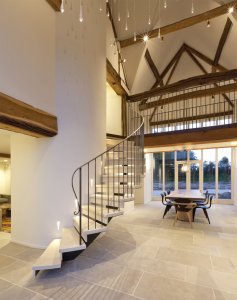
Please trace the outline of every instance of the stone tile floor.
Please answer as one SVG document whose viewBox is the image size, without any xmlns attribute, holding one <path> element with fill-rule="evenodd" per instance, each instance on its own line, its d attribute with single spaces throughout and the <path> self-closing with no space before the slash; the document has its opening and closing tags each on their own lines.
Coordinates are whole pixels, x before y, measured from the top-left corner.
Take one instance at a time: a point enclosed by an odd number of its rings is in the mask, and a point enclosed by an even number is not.
<svg viewBox="0 0 237 300">
<path fill-rule="evenodd" d="M 207 222 L 202 211 L 198 211 L 193 228 L 186 222 L 177 222 L 173 228 L 174 211 L 170 211 L 164 221 L 162 217 L 164 206 L 159 202 L 150 202 L 149 204 L 137 206 L 134 210 L 120 217 L 115 218 L 110 222 L 107 233 L 101 235 L 74 261 L 64 262 L 61 270 L 42 271 L 33 279 L 31 268 L 32 263 L 43 251 L 11 243 L 9 234 L 0 233 L 0 300 L 29 300 L 53 299 L 62 300 L 80 299 L 117 300 L 147 299 L 164 300 L 194 299 L 217 300 L 237 300 L 237 208 L 233 206 L 215 205 L 208 211 L 211 221 L 211 226 Z"/>
</svg>

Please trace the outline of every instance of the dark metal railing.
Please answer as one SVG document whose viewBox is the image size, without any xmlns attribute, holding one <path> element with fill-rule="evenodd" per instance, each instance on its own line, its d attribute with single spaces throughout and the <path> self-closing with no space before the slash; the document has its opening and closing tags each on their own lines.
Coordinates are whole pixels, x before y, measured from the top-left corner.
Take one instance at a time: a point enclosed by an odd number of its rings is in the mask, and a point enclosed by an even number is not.
<svg viewBox="0 0 237 300">
<path fill-rule="evenodd" d="M 77 229 L 79 233 L 80 243 L 85 240 L 81 232 L 94 229 L 96 234 L 96 229 L 106 225 L 106 218 L 110 218 L 115 213 L 120 211 L 122 201 L 134 197 L 134 189 L 141 184 L 141 178 L 144 173 L 144 121 L 140 114 L 139 114 L 128 107 L 127 112 L 128 136 L 122 141 L 89 161 L 76 169 L 73 173 L 71 182 L 77 205 L 77 209 L 74 213 L 77 219 Z"/>
<path fill-rule="evenodd" d="M 228 124 L 237 123 L 237 86 L 235 78 L 234 80 L 227 80 L 219 82 L 220 83 L 202 85 L 184 89 L 171 93 L 164 94 L 162 96 L 154 96 L 142 102 L 136 102 L 130 103 L 130 107 L 134 110 L 139 112 L 144 117 L 145 133 L 155 133 L 181 130 L 214 126 L 219 126 Z"/>
</svg>

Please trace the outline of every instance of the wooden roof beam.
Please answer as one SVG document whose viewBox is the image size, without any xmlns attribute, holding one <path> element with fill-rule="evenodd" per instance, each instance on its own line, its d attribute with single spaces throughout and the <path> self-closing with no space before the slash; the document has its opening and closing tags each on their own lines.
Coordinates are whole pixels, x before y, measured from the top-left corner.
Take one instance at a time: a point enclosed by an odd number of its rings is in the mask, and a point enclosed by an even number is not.
<svg viewBox="0 0 237 300">
<path fill-rule="evenodd" d="M 186 51 L 193 61 L 200 69 L 204 74 L 208 74 L 208 73 L 204 67 L 202 65 L 192 53 L 189 49 L 186 49 Z M 230 106 L 233 107 L 234 105 L 226 94 L 222 94 L 223 98 L 227 101 Z M 216 84 L 215 82 L 214 86 L 218 86 L 217 82 Z"/>
<path fill-rule="evenodd" d="M 51 137 L 57 135 L 57 117 L 53 115 L 20 101 L 2 93 L 0 93 L 0 128 L 33 136 L 38 137 Z"/>
<path fill-rule="evenodd" d="M 214 60 L 213 63 L 215 67 L 218 63 L 220 58 L 225 44 L 229 34 L 232 24 L 232 22 L 229 17 L 228 17 L 222 34 L 218 45 Z"/>
<path fill-rule="evenodd" d="M 196 56 L 211 66 L 214 67 L 220 71 L 227 71 L 227 68 L 226 68 L 218 63 L 214 66 L 214 64 L 213 60 L 208 57 L 199 51 L 189 45 L 188 45 L 185 43 L 184 45 L 185 49 L 188 49 Z"/>
<path fill-rule="evenodd" d="M 232 1 L 229 3 L 225 4 L 213 9 L 197 15 L 187 18 L 160 28 L 160 32 L 162 36 L 183 29 L 203 22 L 220 16 L 228 13 L 228 8 L 232 6 L 236 7 L 236 1 Z M 143 37 L 145 33 L 143 33 L 138 36 L 136 41 L 134 41 L 133 37 L 123 40 L 120 41 L 120 44 L 121 48 L 127 47 L 134 44 L 143 42 Z M 158 34 L 159 28 L 152 30 L 147 33 L 149 37 L 150 38 L 154 38 L 158 36 Z"/>
<path fill-rule="evenodd" d="M 237 78 L 237 69 L 232 69 L 234 70 L 229 70 L 224 72 L 220 72 L 216 73 L 216 72 L 205 75 L 201 75 L 182 80 L 166 86 L 157 88 L 152 90 L 137 94 L 129 96 L 127 98 L 130 102 L 134 102 L 143 100 L 143 99 L 175 92 L 184 89 L 207 84 L 212 84 L 217 83 L 221 81 L 229 80 Z"/>
<path fill-rule="evenodd" d="M 61 0 L 46 0 L 49 4 L 55 11 L 60 12 L 61 2 Z"/>
<path fill-rule="evenodd" d="M 145 53 L 145 58 L 154 76 L 157 82 L 158 81 L 159 81 L 161 86 L 165 86 L 164 85 L 163 79 L 162 79 L 160 74 L 154 62 L 151 57 L 149 50 L 147 49 Z"/>
<path fill-rule="evenodd" d="M 107 81 L 112 88 L 116 93 L 118 95 L 123 96 L 127 96 L 127 93 L 123 86 L 122 86 L 121 82 L 121 78 L 112 65 L 108 59 L 106 59 L 107 75 Z"/>
</svg>

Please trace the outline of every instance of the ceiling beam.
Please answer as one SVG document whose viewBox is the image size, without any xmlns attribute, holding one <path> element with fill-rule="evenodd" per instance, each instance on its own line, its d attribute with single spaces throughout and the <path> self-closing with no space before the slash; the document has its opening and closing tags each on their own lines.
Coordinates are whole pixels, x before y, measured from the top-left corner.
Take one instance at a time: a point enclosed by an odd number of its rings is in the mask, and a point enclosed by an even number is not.
<svg viewBox="0 0 237 300">
<path fill-rule="evenodd" d="M 121 78 L 112 65 L 108 59 L 106 59 L 107 76 L 106 76 L 107 81 L 112 88 L 116 93 L 117 95 L 124 96 L 128 96 L 127 92 L 126 91 L 122 85 L 121 82 Z"/>
<path fill-rule="evenodd" d="M 230 124 L 232 125 L 227 125 L 208 127 L 176 131 L 172 132 L 167 132 L 155 134 L 146 134 L 144 137 L 144 144 L 145 148 L 159 147 L 166 146 L 184 145 L 197 144 L 203 144 L 216 142 L 217 143 L 230 141 L 234 140 L 235 142 L 237 138 L 237 124 Z"/>
<path fill-rule="evenodd" d="M 186 51 L 189 56 L 190 56 L 193 61 L 200 69 L 204 74 L 208 74 L 208 72 L 207 71 L 197 59 L 187 47 Z M 230 106 L 233 107 L 234 105 L 226 94 L 222 94 L 223 98 L 227 101 Z M 218 86 L 217 82 L 216 84 L 215 82 L 214 86 Z"/>
<path fill-rule="evenodd" d="M 0 128 L 33 136 L 38 137 L 51 137 L 57 135 L 57 117 L 53 115 L 20 101 L 2 93 L 0 93 Z"/>
<path fill-rule="evenodd" d="M 168 85 L 176 69 L 181 57 L 183 52 L 182 51 L 178 57 L 176 57 L 176 60 L 172 68 L 168 78 L 165 84 L 165 86 Z M 158 107 L 155 107 L 149 119 L 149 122 L 151 122 L 156 112 Z M 162 100 L 163 96 L 160 96 L 158 100 L 160 103 Z M 141 103 L 142 105 L 142 102 Z"/>
<path fill-rule="evenodd" d="M 160 74 L 154 62 L 151 57 L 149 50 L 147 49 L 145 53 L 145 58 L 154 76 L 157 82 L 158 81 L 159 81 L 161 86 L 164 86 L 163 79 L 162 79 Z"/>
<path fill-rule="evenodd" d="M 0 157 L 3 158 L 11 158 L 11 155 L 7 153 L 8 154 L 4 153 L 0 153 Z"/>
<path fill-rule="evenodd" d="M 233 114 L 233 110 L 228 110 L 230 111 L 226 111 L 215 113 L 213 113 L 202 115 L 191 116 L 179 118 L 173 119 L 164 120 L 151 122 L 150 123 L 151 126 L 167 125 L 167 126 L 172 124 L 182 122 L 184 125 L 184 122 L 193 121 L 206 119 L 218 117 L 225 116 L 229 116 Z"/>
<path fill-rule="evenodd" d="M 124 78 L 126 86 L 128 89 L 127 76 L 123 59 L 120 51 L 120 47 L 117 42 L 118 38 L 118 37 L 114 22 L 113 17 L 110 6 L 109 2 L 106 3 L 106 8 L 109 16 L 109 20 L 110 20 L 114 36 L 115 40 L 116 47 L 118 55 L 118 67 L 119 77 L 120 75 L 120 65 L 121 63 L 123 74 L 124 74 Z"/>
<path fill-rule="evenodd" d="M 214 60 L 213 63 L 215 67 L 218 63 L 222 53 L 222 51 L 226 42 L 228 36 L 232 25 L 232 22 L 229 17 L 228 17 L 223 31 L 218 45 Z"/>
<path fill-rule="evenodd" d="M 46 0 L 55 11 L 60 12 L 61 2 L 61 0 Z"/>
<path fill-rule="evenodd" d="M 149 109 L 154 107 L 166 105 L 177 102 L 190 99 L 199 98 L 203 97 L 216 95 L 228 92 L 233 92 L 237 90 L 237 83 L 231 83 L 233 84 L 229 84 L 220 86 L 216 86 L 212 88 L 200 90 L 192 92 L 182 94 L 164 99 L 161 104 L 159 100 L 158 100 L 147 103 L 142 105 L 140 103 L 139 107 L 140 111 Z"/>
<path fill-rule="evenodd" d="M 212 73 L 193 77 L 183 80 L 174 83 L 166 86 L 157 88 L 152 90 L 137 94 L 129 96 L 127 98 L 130 102 L 134 102 L 143 100 L 143 99 L 175 92 L 179 91 L 180 90 L 192 87 L 197 86 L 208 84 L 212 84 L 217 83 L 221 81 L 229 80 L 237 78 L 237 69 L 232 69 L 234 70 L 229 70 L 224 72 Z"/>
<path fill-rule="evenodd" d="M 236 1 L 231 1 L 230 3 L 222 5 L 218 7 L 200 14 L 187 18 L 160 28 L 161 37 L 162 36 L 163 36 L 176 31 L 189 27 L 220 16 L 228 13 L 228 9 L 230 6 L 234 6 L 236 5 Z M 135 42 L 133 38 L 133 37 L 123 40 L 120 41 L 120 45 L 122 48 L 127 47 L 134 44 L 143 42 L 143 37 L 145 33 L 142 33 L 144 34 L 140 34 L 137 38 Z M 158 34 L 159 28 L 152 30 L 147 33 L 149 37 L 150 38 L 154 38 L 158 36 Z"/>
<path fill-rule="evenodd" d="M 213 60 L 208 57 L 199 51 L 192 47 L 186 44 L 184 44 L 185 49 L 187 49 L 187 48 L 196 56 L 205 62 L 209 65 L 213 67 L 214 67 L 220 71 L 227 71 L 227 68 L 226 68 L 218 63 L 214 66 L 214 64 Z"/>
</svg>

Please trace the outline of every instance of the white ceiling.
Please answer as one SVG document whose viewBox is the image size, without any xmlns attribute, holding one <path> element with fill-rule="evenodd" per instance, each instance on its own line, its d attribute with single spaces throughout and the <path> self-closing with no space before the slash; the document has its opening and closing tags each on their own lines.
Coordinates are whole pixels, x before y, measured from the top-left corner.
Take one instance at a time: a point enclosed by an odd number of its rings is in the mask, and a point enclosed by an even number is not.
<svg viewBox="0 0 237 300">
<path fill-rule="evenodd" d="M 154 77 L 144 57 L 145 51 L 148 48 L 154 62 L 160 74 L 179 48 L 184 42 L 188 44 L 213 59 L 228 15 L 225 15 L 211 20 L 211 27 L 207 28 L 205 22 L 173 33 L 165 36 L 163 42 L 155 38 L 151 39 L 146 43 L 141 43 L 121 49 L 122 56 L 126 58 L 126 62 L 125 66 L 128 84 L 130 89 L 133 93 L 149 90 L 155 81 Z M 133 36 L 134 30 L 139 34 L 167 25 L 192 16 L 191 11 L 191 0 L 167 0 L 167 9 L 164 8 L 164 0 L 160 0 L 160 20 L 159 17 L 159 0 L 150 0 L 150 7 L 151 25 L 148 25 L 149 13 L 149 0 L 110 0 L 110 4 L 112 8 L 112 14 L 119 41 Z M 220 59 L 220 63 L 230 69 L 237 67 L 237 60 L 232 57 L 236 57 L 237 49 L 237 25 L 234 12 L 230 17 L 233 23 L 229 36 Z M 174 74 L 172 82 L 186 78 L 201 74 L 200 71 L 186 54 L 184 54 L 177 69 Z M 219 6 L 221 4 L 231 2 L 231 0 L 225 1 L 203 0 L 193 0 L 194 6 L 194 15 L 199 14 Z M 128 25 L 128 31 L 125 30 L 127 10 L 129 6 L 130 18 L 127 19 Z M 206 65 L 202 62 L 203 66 L 210 72 L 210 67 Z M 122 18 L 120 22 L 118 20 L 118 10 Z M 133 5 L 135 2 L 135 19 Z M 136 21 L 136 25 L 134 28 L 134 21 Z"/>
</svg>

